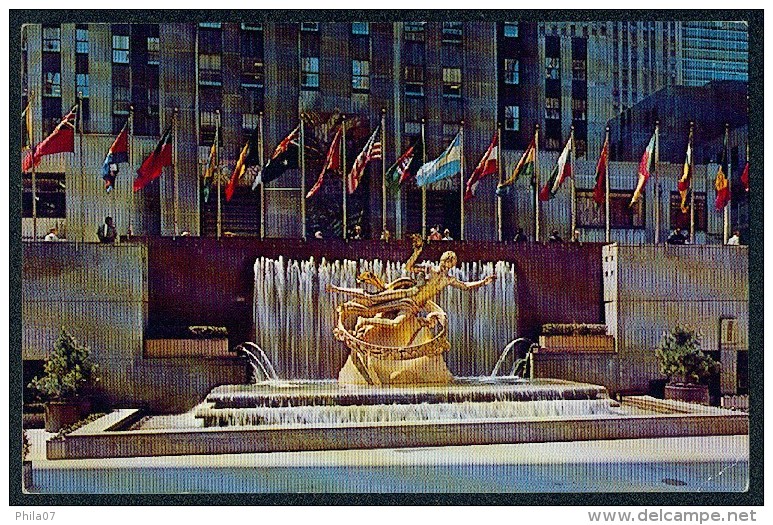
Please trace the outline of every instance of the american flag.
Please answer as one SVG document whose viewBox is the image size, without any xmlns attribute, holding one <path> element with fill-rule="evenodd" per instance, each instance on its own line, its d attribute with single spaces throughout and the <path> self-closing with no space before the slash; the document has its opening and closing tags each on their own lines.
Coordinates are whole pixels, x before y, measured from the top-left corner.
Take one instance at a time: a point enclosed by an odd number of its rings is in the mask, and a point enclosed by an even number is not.
<svg viewBox="0 0 773 525">
<path fill-rule="evenodd" d="M 382 155 L 382 145 L 380 141 L 375 141 L 380 129 L 379 125 L 370 137 L 362 150 L 355 160 L 353 167 L 347 178 L 347 190 L 350 195 L 356 190 L 363 175 L 367 163 L 374 159 L 381 159 Z"/>
</svg>

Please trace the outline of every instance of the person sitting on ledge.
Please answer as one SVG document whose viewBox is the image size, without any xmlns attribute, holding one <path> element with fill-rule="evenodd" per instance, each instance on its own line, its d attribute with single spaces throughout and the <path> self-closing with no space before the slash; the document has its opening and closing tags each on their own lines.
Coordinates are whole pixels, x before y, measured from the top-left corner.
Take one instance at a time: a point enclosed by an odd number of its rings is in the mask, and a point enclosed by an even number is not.
<svg viewBox="0 0 773 525">
<path fill-rule="evenodd" d="M 514 242 L 517 243 L 523 243 L 527 241 L 527 238 L 523 230 L 523 228 L 519 227 L 514 238 Z"/>
<path fill-rule="evenodd" d="M 113 218 L 109 216 L 104 218 L 104 223 L 99 227 L 97 231 L 97 235 L 101 243 L 114 243 L 117 236 L 117 232 L 113 222 Z"/>
<path fill-rule="evenodd" d="M 729 245 L 736 245 L 736 246 L 740 244 L 740 233 L 738 230 L 734 230 L 732 236 L 728 239 L 726 244 Z"/>
<path fill-rule="evenodd" d="M 363 239 L 362 228 L 359 224 L 354 226 L 354 232 L 351 238 L 353 240 L 361 240 Z"/>
<path fill-rule="evenodd" d="M 49 233 L 45 236 L 44 240 L 47 241 L 57 241 L 59 240 L 57 227 L 52 227 L 49 231 Z"/>
<path fill-rule="evenodd" d="M 560 236 L 558 230 L 554 229 L 555 230 L 552 230 L 550 235 L 548 239 L 548 242 L 553 243 L 563 243 L 563 240 Z"/>
<path fill-rule="evenodd" d="M 422 249 L 422 243 L 420 237 L 414 235 L 414 252 L 408 260 L 405 268 L 408 273 L 425 274 L 425 280 L 422 284 L 417 283 L 410 287 L 393 289 L 388 288 L 382 291 L 372 293 L 356 288 L 343 288 L 331 284 L 327 285 L 327 291 L 340 293 L 354 298 L 344 303 L 343 308 L 347 311 L 363 316 L 372 316 L 376 314 L 394 310 L 406 309 L 415 313 L 422 309 L 428 301 L 432 300 L 444 289 L 449 286 L 467 291 L 475 289 L 493 282 L 497 276 L 491 275 L 478 281 L 463 282 L 447 273 L 457 265 L 457 255 L 450 250 L 442 254 L 438 268 L 431 264 L 424 264 L 414 265 Z"/>
<path fill-rule="evenodd" d="M 680 228 L 676 228 L 669 236 L 666 242 L 673 245 L 685 245 L 687 238 L 682 232 Z"/>
<path fill-rule="evenodd" d="M 449 229 L 445 229 L 444 232 L 442 240 L 447 241 L 452 241 L 453 239 L 452 237 Z"/>
</svg>

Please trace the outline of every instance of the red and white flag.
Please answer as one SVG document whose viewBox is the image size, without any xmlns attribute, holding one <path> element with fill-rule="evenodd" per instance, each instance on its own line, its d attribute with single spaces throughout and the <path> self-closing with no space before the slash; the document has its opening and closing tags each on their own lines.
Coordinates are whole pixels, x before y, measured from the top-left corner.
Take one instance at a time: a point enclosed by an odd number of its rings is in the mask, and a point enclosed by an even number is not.
<svg viewBox="0 0 773 525">
<path fill-rule="evenodd" d="M 638 181 L 629 206 L 631 206 L 640 199 L 645 185 L 655 168 L 655 154 L 656 134 L 653 134 L 640 161 L 638 172 Z"/>
<path fill-rule="evenodd" d="M 341 170 L 341 141 L 343 125 L 340 125 L 335 135 L 327 154 L 325 163 L 319 176 L 315 184 L 309 191 L 306 196 L 307 199 L 313 196 L 320 188 L 324 180 L 325 173 L 329 170 Z"/>
<path fill-rule="evenodd" d="M 605 204 L 606 196 L 606 179 L 608 167 L 609 153 L 609 142 L 607 137 L 604 143 L 602 149 L 596 168 L 596 184 L 594 188 L 593 199 L 596 204 L 600 206 Z"/>
<path fill-rule="evenodd" d="M 347 178 L 347 190 L 350 195 L 356 190 L 363 175 L 366 165 L 372 160 L 377 159 L 381 159 L 382 155 L 382 147 L 381 142 L 375 140 L 380 130 L 379 125 L 370 137 L 362 150 L 355 160 L 353 167 Z"/>
<path fill-rule="evenodd" d="M 683 173 L 677 184 L 677 188 L 681 197 L 681 209 L 682 213 L 686 213 L 689 209 L 687 202 L 688 193 L 691 187 L 692 171 L 692 131 L 688 140 L 685 161 L 683 167 Z"/>
<path fill-rule="evenodd" d="M 22 171 L 26 173 L 32 170 L 33 166 L 37 166 L 40 162 L 42 156 L 63 152 L 74 152 L 74 145 L 76 114 L 77 105 L 75 105 L 56 127 L 52 133 L 36 146 L 32 149 L 27 150 L 22 161 Z"/>
<path fill-rule="evenodd" d="M 473 198 L 479 181 L 485 176 L 498 173 L 498 160 L 499 154 L 498 133 L 495 133 L 489 146 L 467 182 L 465 191 L 464 200 L 468 200 Z"/>
</svg>

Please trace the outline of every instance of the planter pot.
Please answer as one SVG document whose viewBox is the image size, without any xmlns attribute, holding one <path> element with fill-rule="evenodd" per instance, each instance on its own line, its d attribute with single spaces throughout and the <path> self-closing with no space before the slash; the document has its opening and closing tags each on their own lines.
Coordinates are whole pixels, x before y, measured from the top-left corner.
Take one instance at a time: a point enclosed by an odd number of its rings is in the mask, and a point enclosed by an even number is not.
<svg viewBox="0 0 773 525">
<path fill-rule="evenodd" d="M 45 431 L 54 433 L 58 432 L 63 428 L 67 427 L 79 421 L 83 412 L 83 404 L 79 401 L 53 401 L 45 403 Z"/>
<path fill-rule="evenodd" d="M 33 475 L 32 462 L 28 460 L 23 460 L 23 483 L 22 487 L 24 492 L 29 492 L 33 487 Z"/>
<path fill-rule="evenodd" d="M 706 405 L 710 405 L 709 394 L 709 389 L 707 385 L 685 384 L 667 384 L 665 387 L 665 399 L 681 401 Z"/>
<path fill-rule="evenodd" d="M 210 357 L 231 357 L 234 355 L 229 352 L 228 341 L 227 337 L 217 339 L 150 339 L 145 341 L 145 358 L 152 358 Z"/>
<path fill-rule="evenodd" d="M 615 352 L 614 337 L 610 335 L 592 334 L 585 334 L 583 335 L 543 335 L 539 336 L 540 351 L 549 352 Z"/>
</svg>

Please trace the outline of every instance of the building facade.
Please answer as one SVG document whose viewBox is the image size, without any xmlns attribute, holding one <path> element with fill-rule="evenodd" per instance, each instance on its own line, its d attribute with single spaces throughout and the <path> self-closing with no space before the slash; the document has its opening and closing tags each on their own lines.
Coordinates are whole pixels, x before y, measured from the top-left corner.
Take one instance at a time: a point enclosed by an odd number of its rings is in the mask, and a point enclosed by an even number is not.
<svg viewBox="0 0 773 525">
<path fill-rule="evenodd" d="M 161 235 L 215 235 L 218 199 L 203 201 L 201 180 L 218 124 L 222 188 L 225 184 L 249 135 L 259 126 L 263 160 L 304 119 L 307 141 L 303 181 L 300 169 L 291 169 L 259 191 L 249 190 L 255 171 L 247 171 L 230 202 L 221 202 L 223 231 L 241 235 L 297 238 L 319 230 L 325 237 L 341 236 L 343 207 L 341 175 L 328 174 L 320 192 L 307 200 L 303 194 L 317 179 L 336 126 L 347 117 L 347 168 L 383 117 L 385 131 L 384 162 L 387 167 L 423 136 L 427 161 L 439 155 L 463 128 L 463 177 L 467 179 L 501 124 L 504 174 L 512 170 L 538 125 L 544 181 L 573 127 L 578 164 L 577 188 L 591 188 L 595 182 L 593 168 L 608 120 L 658 89 L 682 82 L 681 22 L 389 22 L 254 22 L 235 23 L 26 25 L 22 33 L 22 93 L 32 112 L 32 144 L 43 139 L 78 100 L 83 110 L 74 152 L 45 156 L 36 170 L 37 220 L 32 219 L 32 175 L 24 174 L 23 236 L 40 238 L 54 225 L 70 240 L 95 240 L 95 231 L 105 216 L 115 217 L 120 234 Z M 398 236 L 437 224 L 449 229 L 455 239 L 493 240 L 499 237 L 494 176 L 482 181 L 475 199 L 463 204 L 460 175 L 428 186 L 425 196 L 412 179 L 382 199 L 381 162 L 371 162 L 358 189 L 346 201 L 347 230 L 359 223 L 368 237 L 377 237 L 384 225 Z M 174 124 L 174 167 L 137 193 L 129 185 L 138 166 L 156 146 L 160 134 Z M 510 237 L 518 223 L 533 231 L 534 210 L 528 181 L 518 181 L 515 192 L 503 199 L 503 238 Z M 132 114 L 129 166 L 121 165 L 115 191 L 106 195 L 100 170 L 109 146 Z M 563 210 L 552 215 L 542 231 L 558 226 L 570 237 L 569 204 L 563 198 L 544 205 Z M 635 170 L 621 181 L 620 188 L 634 190 Z"/>
<path fill-rule="evenodd" d="M 712 22 L 684 21 L 682 25 L 682 46 L 683 84 L 690 86 L 701 86 L 711 81 L 726 80 L 748 81 L 748 24 L 744 22 Z"/>
</svg>

